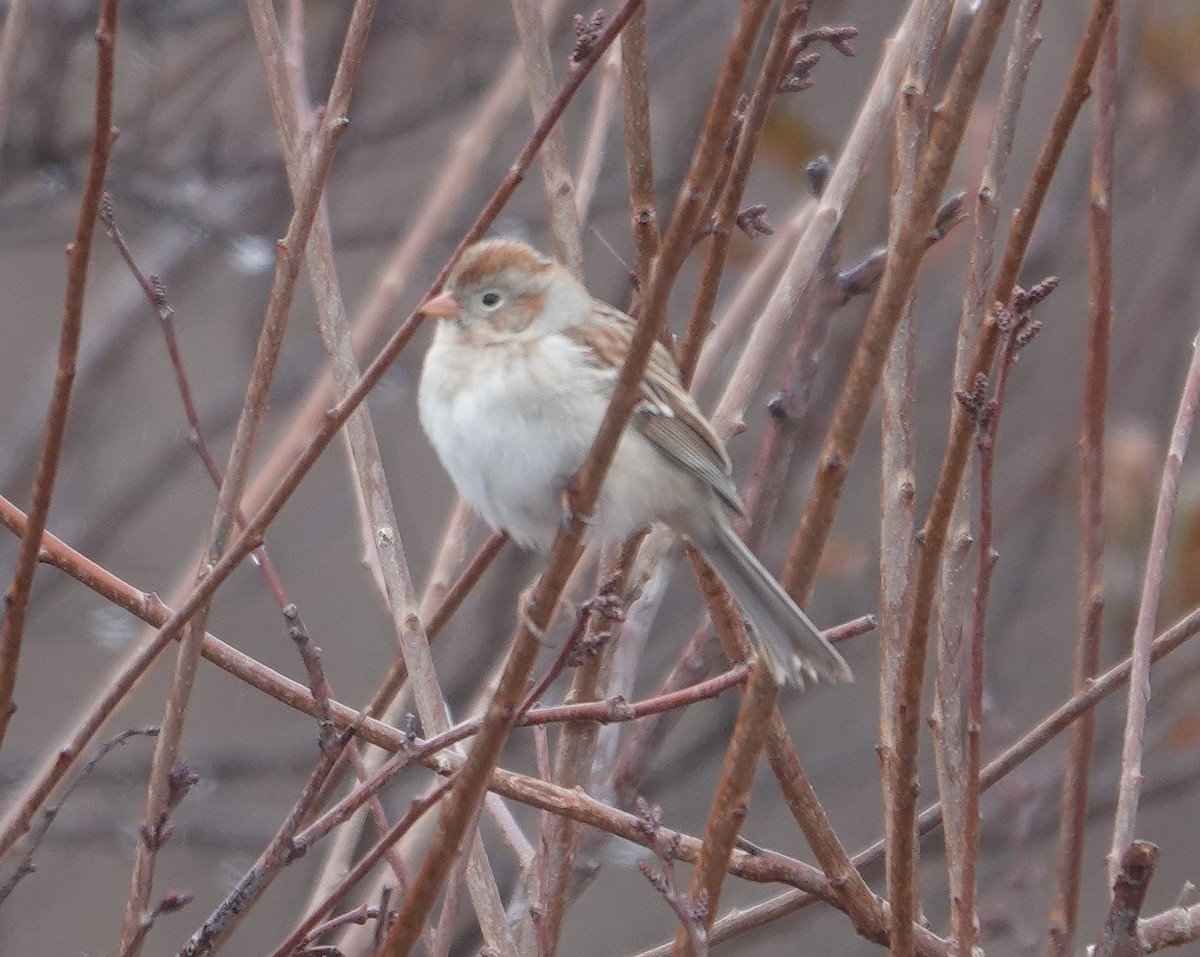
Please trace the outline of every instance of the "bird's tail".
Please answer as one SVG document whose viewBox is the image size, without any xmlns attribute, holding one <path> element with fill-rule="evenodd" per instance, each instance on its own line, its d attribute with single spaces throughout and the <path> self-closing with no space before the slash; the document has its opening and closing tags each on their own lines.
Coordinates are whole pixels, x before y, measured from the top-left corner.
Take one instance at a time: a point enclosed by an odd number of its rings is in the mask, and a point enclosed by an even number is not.
<svg viewBox="0 0 1200 957">
<path fill-rule="evenodd" d="M 823 678 L 836 682 L 853 681 L 852 673 L 842 657 L 823 636 L 820 631 L 722 517 L 717 519 L 710 534 L 696 543 L 730 590 L 745 616 L 750 620 L 757 648 L 778 681 L 803 687 L 805 678 Z"/>
</svg>

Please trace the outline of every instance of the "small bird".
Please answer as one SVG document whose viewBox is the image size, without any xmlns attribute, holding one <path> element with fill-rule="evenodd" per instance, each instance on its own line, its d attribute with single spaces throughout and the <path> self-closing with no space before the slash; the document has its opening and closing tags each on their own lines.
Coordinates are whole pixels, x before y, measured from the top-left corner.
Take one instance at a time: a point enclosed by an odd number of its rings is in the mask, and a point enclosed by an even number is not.
<svg viewBox="0 0 1200 957">
<path fill-rule="evenodd" d="M 419 415 L 426 433 L 460 494 L 493 528 L 505 530 L 521 546 L 549 549 L 563 523 L 564 490 L 583 464 L 606 411 L 635 328 L 634 319 L 595 298 L 565 268 L 527 244 L 510 239 L 487 239 L 468 247 L 449 276 L 443 292 L 425 303 L 421 312 L 440 319 L 424 362 L 419 389 Z M 744 511 L 725 447 L 681 382 L 678 369 L 665 347 L 655 343 L 636 408 L 620 441 L 589 521 L 588 540 L 614 542 L 658 520 L 689 539 L 713 566 L 752 625 L 757 648 L 778 681 L 802 686 L 805 677 L 852 681 L 849 666 L 733 530 L 731 517 Z"/>
</svg>

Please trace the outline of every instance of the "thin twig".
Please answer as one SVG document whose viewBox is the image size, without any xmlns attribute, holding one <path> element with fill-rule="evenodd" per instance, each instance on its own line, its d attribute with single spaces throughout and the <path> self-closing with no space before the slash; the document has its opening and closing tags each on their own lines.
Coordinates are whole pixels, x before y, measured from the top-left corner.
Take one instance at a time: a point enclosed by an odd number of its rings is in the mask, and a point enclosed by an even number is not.
<svg viewBox="0 0 1200 957">
<path fill-rule="evenodd" d="M 1112 263 L 1113 195 L 1115 157 L 1118 13 L 1113 13 L 1096 70 L 1089 213 L 1089 294 L 1087 343 L 1084 362 L 1083 415 L 1079 445 L 1079 526 L 1080 558 L 1077 621 L 1073 675 L 1073 692 L 1083 691 L 1099 669 L 1103 607 L 1105 421 L 1107 398 L 1110 342 L 1113 319 Z M 1050 912 L 1050 950 L 1052 957 L 1069 957 L 1075 949 L 1089 783 L 1095 726 L 1094 713 L 1088 712 L 1070 731 L 1061 793 L 1054 896 Z"/>
<path fill-rule="evenodd" d="M 561 127 L 556 125 L 550 132 L 539 155 L 545 193 L 550 212 L 550 222 L 558 259 L 579 279 L 583 279 L 583 261 L 579 219 L 574 184 L 569 170 L 564 136 Z M 556 85 L 541 0 L 511 0 L 524 65 L 529 102 L 535 124 L 543 120 L 554 100 Z"/>
<path fill-rule="evenodd" d="M 576 201 L 578 221 L 581 226 L 587 222 L 604 158 L 610 129 L 615 118 L 618 84 L 621 77 L 621 47 L 613 46 L 609 50 L 600 69 L 592 115 L 576 179 Z"/>
<path fill-rule="evenodd" d="M 32 4 L 27 0 L 12 0 L 9 6 L 0 41 L 0 150 L 2 150 L 7 129 L 7 125 L 13 90 L 16 82 L 21 52 L 23 48 Z"/>
<path fill-rule="evenodd" d="M 94 234 L 115 133 L 113 127 L 117 0 L 104 0 L 100 8 L 95 36 L 97 47 L 94 123 L 89 159 L 73 238 L 67 249 L 67 271 L 64 310 L 60 331 L 56 372 L 33 483 L 26 527 L 20 541 L 10 582 L 4 594 L 4 615 L 0 630 L 0 747 L 3 743 L 15 707 L 14 694 L 28 607 L 41 544 L 61 458 L 82 330 L 82 317 Z M 8 17 L 18 16 L 12 34 L 5 30 L 5 41 L 15 43 L 24 10 L 12 9 Z"/>
<path fill-rule="evenodd" d="M 678 950 L 680 940 L 685 940 L 692 957 L 708 957 L 708 937 L 706 925 L 714 909 L 703 892 L 697 894 L 693 888 L 686 892 L 679 890 L 674 865 L 680 842 L 680 835 L 667 832 L 661 827 L 662 811 L 658 806 L 651 807 L 639 798 L 638 810 L 644 832 L 651 842 L 651 847 L 660 864 L 657 873 L 645 859 L 638 860 L 638 869 L 667 903 L 679 920 L 680 928 L 676 946 Z"/>
<path fill-rule="evenodd" d="M 273 953 L 273 957 L 289 957 L 300 943 L 316 936 L 316 929 L 322 920 L 369 872 L 386 852 L 390 848 L 415 825 L 424 813 L 433 807 L 447 793 L 454 783 L 454 777 L 448 777 L 437 784 L 424 796 L 413 800 L 407 812 L 393 825 L 320 902 L 316 907 L 312 908 L 292 933 Z"/>
<path fill-rule="evenodd" d="M 779 226 L 754 267 L 742 278 L 736 291 L 705 339 L 692 380 L 692 391 L 698 391 L 711 381 L 721 364 L 728 360 L 735 339 L 757 315 L 757 308 L 763 295 L 779 277 L 780 270 L 789 259 L 813 218 L 816 201 L 807 197 L 801 201 L 783 226 Z"/>
<path fill-rule="evenodd" d="M 715 305 L 735 222 L 739 212 L 752 165 L 757 153 L 770 108 L 778 92 L 781 79 L 789 64 L 794 31 L 804 28 L 812 0 L 788 0 L 781 4 L 756 81 L 753 93 L 742 117 L 741 129 L 726 185 L 710 227 L 711 234 L 690 317 L 678 350 L 680 374 L 685 386 L 691 380 Z"/>
<path fill-rule="evenodd" d="M 25 844 L 25 854 L 12 873 L 0 886 L 0 906 L 6 900 L 21 880 L 35 871 L 34 857 L 46 834 L 67 800 L 86 776 L 111 751 L 134 736 L 155 737 L 158 733 L 159 728 L 152 726 L 130 729 L 101 744 L 94 755 L 77 771 L 63 788 L 55 802 L 43 811 L 41 819 L 31 832 Z"/>
<path fill-rule="evenodd" d="M 1192 358 L 1184 384 L 1163 469 L 1132 646 L 1132 673 L 1129 686 L 1117 807 L 1114 817 L 1113 833 L 1107 862 L 1111 880 L 1115 884 L 1126 849 L 1132 842 L 1142 784 L 1143 740 L 1146 714 L 1150 697 L 1150 669 L 1153 635 L 1165 573 L 1169 540 L 1178 495 L 1180 474 L 1200 400 L 1200 337 L 1199 333 L 1193 341 Z"/>
<path fill-rule="evenodd" d="M 968 562 L 974 545 L 970 515 L 971 485 L 963 482 L 954 504 L 949 533 L 952 546 L 945 549 L 939 573 L 940 589 L 933 731 L 939 788 L 945 809 L 946 843 L 948 848 L 974 846 L 965 833 L 966 751 L 962 713 L 964 615 L 969 605 L 965 598 L 969 579 Z M 1020 0 L 1015 20 L 975 204 L 975 214 L 956 342 L 952 384 L 964 381 L 974 346 L 990 303 L 985 300 L 992 277 L 995 239 L 998 219 L 998 195 L 1005 180 L 1030 63 L 1040 40 L 1037 28 L 1042 0 Z M 967 881 L 965 856 L 952 853 L 947 856 L 950 895 L 960 952 L 970 952 L 962 939 L 975 937 L 975 915 L 968 914 L 963 889 Z"/>
<path fill-rule="evenodd" d="M 324 747 L 298 798 L 275 834 L 254 863 L 179 951 L 179 957 L 206 957 L 217 952 L 233 933 L 251 908 L 256 904 L 276 877 L 303 852 L 294 839 L 319 792 L 320 785 L 329 772 L 341 750 L 351 740 L 351 734 L 345 733 L 328 747 Z"/>
<path fill-rule="evenodd" d="M 105 194 L 99 215 L 108 235 L 157 316 L 180 396 L 189 430 L 189 444 L 197 454 L 209 477 L 219 492 L 223 481 L 221 471 L 208 443 L 195 401 L 176 332 L 174 319 L 175 313 L 168 300 L 166 288 L 159 277 L 152 275 L 148 276 L 142 271 L 116 222 L 114 207 L 110 196 Z M 289 604 L 280 578 L 264 545 L 257 549 L 254 555 L 264 579 L 281 611 Z M 246 521 L 244 513 L 239 506 L 236 513 L 237 526 L 244 528 Z"/>
<path fill-rule="evenodd" d="M 994 517 L 995 445 L 1008 384 L 1018 352 L 1041 327 L 1025 313 L 1006 318 L 1010 324 L 990 397 L 983 400 L 960 393 L 956 396 L 959 402 L 975 403 L 968 411 L 975 416 L 978 431 L 977 446 L 979 453 L 979 519 L 978 560 L 969 641 L 965 761 L 963 770 L 961 847 L 948 850 L 948 855 L 959 858 L 957 897 L 951 898 L 957 915 L 954 921 L 954 934 L 961 956 L 972 957 L 978 940 L 977 881 L 981 821 L 980 808 L 980 776 L 982 761 L 985 644 L 991 583 L 998 554 L 994 547 Z"/>
<path fill-rule="evenodd" d="M 606 691 L 605 663 L 613 642 L 604 629 L 612 629 L 613 622 L 623 620 L 621 606 L 641 537 L 637 537 L 625 547 L 616 550 L 600 562 L 598 599 L 601 613 L 591 619 L 585 641 L 593 645 L 599 642 L 605 645 L 589 655 L 577 670 L 564 703 L 567 707 L 598 700 Z M 571 894 L 579 841 L 579 827 L 549 814 L 543 820 L 539 845 L 541 879 L 539 883 L 538 922 L 539 945 L 554 953 L 558 946 L 562 921 Z M 554 762 L 552 780 L 561 786 L 590 789 L 599 725 L 589 721 L 572 721 L 563 728 Z"/>
</svg>

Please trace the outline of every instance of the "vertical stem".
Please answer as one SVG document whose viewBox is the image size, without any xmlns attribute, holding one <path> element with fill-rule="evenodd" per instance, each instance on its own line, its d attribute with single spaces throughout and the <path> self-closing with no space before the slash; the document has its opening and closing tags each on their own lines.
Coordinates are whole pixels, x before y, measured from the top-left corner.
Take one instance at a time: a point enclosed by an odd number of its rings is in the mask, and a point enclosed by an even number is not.
<svg viewBox="0 0 1200 957">
<path fill-rule="evenodd" d="M 31 0 L 11 0 L 0 40 L 0 149 L 2 149 L 7 127 L 7 121 L 21 53 L 29 20 L 29 13 L 32 8 Z"/>
<path fill-rule="evenodd" d="M 724 270 L 733 229 L 770 109 L 792 57 L 794 32 L 806 22 L 812 0 L 785 0 L 780 7 L 753 93 L 746 109 L 727 183 L 714 216 L 703 268 L 689 321 L 678 350 L 679 367 L 683 384 L 690 384 L 703 342 L 707 334 Z"/>
<path fill-rule="evenodd" d="M 899 722 L 897 709 L 903 625 L 909 600 L 915 545 L 915 320 L 912 295 L 902 308 L 883 373 L 881 418 L 880 553 L 880 742 L 878 748 L 888 844 L 894 843 L 891 782 L 897 748 Z M 889 248 L 898 244 L 917 188 L 920 158 L 927 141 L 931 101 L 929 86 L 952 5 L 942 0 L 923 0 L 920 26 L 898 97 L 894 137 L 894 168 L 889 225 Z"/>
<path fill-rule="evenodd" d="M 631 19 L 621 38 L 621 54 L 624 125 L 630 201 L 630 211 L 635 251 L 635 267 L 639 288 L 645 290 L 648 286 L 653 260 L 657 253 L 660 240 L 654 189 L 654 177 L 651 144 L 650 108 L 646 58 L 646 19 L 643 7 Z"/>
<path fill-rule="evenodd" d="M 1111 327 L 1113 322 L 1112 269 L 1112 211 L 1116 118 L 1116 95 L 1118 18 L 1115 13 L 1109 23 L 1096 72 L 1089 215 L 1089 295 L 1088 338 L 1084 361 L 1083 416 L 1079 446 L 1079 521 L 1080 559 L 1073 692 L 1084 691 L 1098 671 L 1103 608 L 1104 498 L 1104 442 Z M 1050 954 L 1054 957 L 1067 957 L 1074 953 L 1094 730 L 1094 713 L 1089 711 L 1072 727 L 1068 739 L 1068 750 L 1061 794 L 1054 897 L 1050 915 Z"/>
<path fill-rule="evenodd" d="M 897 845 L 888 850 L 889 897 L 893 907 L 893 948 L 903 955 L 911 954 L 911 926 L 916 915 L 912 892 L 916 878 L 916 837 L 917 761 L 928 632 L 937 569 L 947 538 L 951 515 L 965 471 L 973 428 L 964 410 L 958 408 L 953 417 L 948 445 L 938 476 L 931 506 L 922 529 L 911 604 L 905 629 L 899 709 L 901 726 L 900 749 L 892 782 L 894 813 L 898 816 Z M 996 300 L 1011 301 L 1013 287 L 1037 218 L 1067 138 L 1085 98 L 1102 31 L 1116 0 L 1096 0 L 1061 100 L 1015 218 L 1003 260 L 993 285 Z M 992 368 L 1000 330 L 990 326 L 982 333 L 972 366 L 971 380 Z M 977 15 L 966 45 L 970 50 L 987 16 L 989 34 L 1001 24 L 992 18 L 999 11 L 985 5 Z M 828 526 L 816 529 L 811 548 L 815 557 Z M 802 529 L 798 534 L 799 556 L 808 555 Z M 907 939 L 897 948 L 897 935 Z"/>
<path fill-rule="evenodd" d="M 82 315 L 96 221 L 101 204 L 106 173 L 113 143 L 113 98 L 117 12 L 117 0 L 104 0 L 100 10 L 95 37 L 97 45 L 94 126 L 89 162 L 73 239 L 67 248 L 68 262 L 64 310 L 60 333 L 57 368 L 31 495 L 27 524 L 18 547 L 12 578 L 4 596 L 4 616 L 0 631 L 0 747 L 15 709 L 14 693 L 29 599 L 62 452 L 82 329 Z M 24 11 L 14 7 L 9 14 L 15 32 Z M 15 42 L 6 29 L 5 41 Z"/>
<path fill-rule="evenodd" d="M 568 166 L 564 135 L 561 126 L 555 126 L 549 133 L 539 157 L 558 259 L 579 279 L 583 279 L 583 263 L 579 220 L 572 179 Z M 545 116 L 554 100 L 557 88 L 554 76 L 541 0 L 512 0 L 512 6 L 525 66 L 526 83 L 534 122 L 539 123 Z"/>
<path fill-rule="evenodd" d="M 1181 397 L 1163 470 L 1132 647 L 1132 668 L 1129 685 L 1118 798 L 1108 862 L 1110 883 L 1116 883 L 1124 853 L 1131 846 L 1143 779 L 1141 771 L 1143 753 L 1145 720 L 1151 692 L 1149 678 L 1154 627 L 1164 578 L 1170 531 L 1179 489 L 1180 473 L 1200 399 L 1200 337 L 1200 333 L 1193 341 L 1193 353 Z"/>
</svg>

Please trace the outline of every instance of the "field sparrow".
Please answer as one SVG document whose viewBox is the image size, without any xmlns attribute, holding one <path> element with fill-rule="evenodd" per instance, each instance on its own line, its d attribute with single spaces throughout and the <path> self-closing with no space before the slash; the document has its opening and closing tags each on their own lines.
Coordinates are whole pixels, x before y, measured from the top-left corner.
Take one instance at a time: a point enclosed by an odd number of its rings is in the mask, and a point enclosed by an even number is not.
<svg viewBox="0 0 1200 957">
<path fill-rule="evenodd" d="M 505 530 L 522 546 L 548 548 L 563 524 L 563 490 L 582 465 L 605 413 L 636 323 L 629 316 L 593 298 L 567 270 L 523 242 L 490 238 L 467 249 L 450 275 L 444 292 L 424 304 L 421 311 L 440 320 L 424 363 L 419 390 L 420 421 L 459 492 L 492 527 Z M 848 665 L 736 534 L 730 518 L 744 511 L 724 446 L 680 381 L 676 366 L 663 345 L 656 343 L 643 383 L 640 400 L 620 442 L 590 520 L 588 540 L 617 541 L 654 521 L 663 521 L 692 542 L 717 571 L 752 624 L 758 649 L 777 679 L 801 685 L 805 676 L 851 681 Z"/>
</svg>

